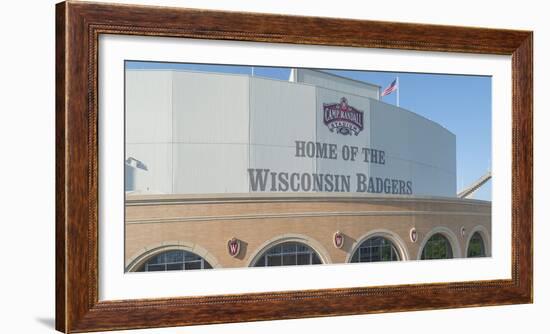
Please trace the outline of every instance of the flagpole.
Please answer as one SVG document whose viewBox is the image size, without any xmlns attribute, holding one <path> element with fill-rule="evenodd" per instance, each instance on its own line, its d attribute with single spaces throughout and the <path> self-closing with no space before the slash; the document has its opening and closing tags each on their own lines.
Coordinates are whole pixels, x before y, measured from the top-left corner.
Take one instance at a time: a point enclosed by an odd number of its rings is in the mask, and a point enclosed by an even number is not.
<svg viewBox="0 0 550 334">
<path fill-rule="evenodd" d="M 397 77 L 397 107 L 399 107 L 399 96 L 400 92 L 399 77 Z"/>
</svg>

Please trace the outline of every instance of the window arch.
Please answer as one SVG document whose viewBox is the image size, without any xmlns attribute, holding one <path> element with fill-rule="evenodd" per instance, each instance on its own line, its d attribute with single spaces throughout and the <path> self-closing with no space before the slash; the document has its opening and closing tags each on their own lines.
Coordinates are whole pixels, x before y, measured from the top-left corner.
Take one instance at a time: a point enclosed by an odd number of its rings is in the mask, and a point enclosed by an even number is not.
<svg viewBox="0 0 550 334">
<path fill-rule="evenodd" d="M 321 258 L 314 249 L 304 243 L 293 241 L 282 242 L 271 247 L 262 253 L 253 264 L 252 266 L 257 267 L 277 266 L 298 265 L 305 265 L 322 264 Z"/>
<path fill-rule="evenodd" d="M 480 233 L 479 232 L 475 232 L 470 239 L 468 245 L 467 253 L 467 257 L 485 257 L 486 255 L 485 244 L 483 239 Z"/>
<path fill-rule="evenodd" d="M 399 253 L 394 243 L 388 239 L 384 237 L 380 236 L 373 236 L 362 242 L 359 246 L 355 251 L 350 261 L 351 263 L 364 262 L 395 261 L 399 261 L 400 259 Z"/>
<path fill-rule="evenodd" d="M 188 270 L 205 269 L 213 269 L 210 263 L 200 256 L 194 253 L 184 250 L 176 249 L 174 250 L 168 250 L 157 254 L 151 257 L 141 264 L 136 271 L 138 272 L 161 271 Z"/>
<path fill-rule="evenodd" d="M 421 260 L 438 259 L 449 259 L 453 258 L 453 250 L 450 241 L 441 233 L 436 233 L 430 237 L 424 246 L 422 252 L 421 256 Z"/>
</svg>

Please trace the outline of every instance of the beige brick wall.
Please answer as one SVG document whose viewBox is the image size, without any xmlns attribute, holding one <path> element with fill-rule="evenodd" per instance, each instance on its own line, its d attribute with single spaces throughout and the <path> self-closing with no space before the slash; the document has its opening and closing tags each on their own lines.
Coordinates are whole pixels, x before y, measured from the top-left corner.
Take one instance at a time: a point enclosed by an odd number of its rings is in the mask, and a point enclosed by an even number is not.
<svg viewBox="0 0 550 334">
<path fill-rule="evenodd" d="M 400 251 L 403 259 L 416 260 L 422 245 L 432 233 L 441 232 L 447 236 L 453 245 L 455 257 L 464 257 L 469 237 L 478 229 L 484 238 L 488 255 L 490 252 L 491 216 L 491 202 L 471 200 L 442 198 L 329 197 L 303 196 L 295 198 L 285 197 L 246 197 L 242 196 L 203 198 L 170 195 L 165 196 L 135 196 L 127 198 L 126 217 L 125 263 L 128 269 L 134 269 L 156 251 L 176 248 L 190 250 L 202 256 L 215 267 L 244 267 L 250 265 L 253 258 L 270 245 L 282 240 L 295 240 L 304 242 L 316 250 L 325 263 L 343 263 L 349 260 L 356 246 L 368 236 L 378 234 L 390 238 Z M 227 249 L 227 241 L 234 237 L 241 241 L 241 249 L 237 257 L 230 256 Z M 338 230 L 345 236 L 344 246 L 339 249 L 333 245 L 333 236 Z M 409 235 L 411 228 L 416 228 L 419 237 L 415 243 L 411 241 Z M 462 226 L 466 230 L 463 237 L 461 233 Z"/>
</svg>

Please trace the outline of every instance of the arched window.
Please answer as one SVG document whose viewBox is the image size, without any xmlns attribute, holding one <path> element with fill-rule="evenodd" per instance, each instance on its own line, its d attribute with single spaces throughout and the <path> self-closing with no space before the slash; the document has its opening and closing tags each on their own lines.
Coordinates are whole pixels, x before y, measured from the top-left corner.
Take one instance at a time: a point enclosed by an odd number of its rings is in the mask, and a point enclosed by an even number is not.
<svg viewBox="0 0 550 334">
<path fill-rule="evenodd" d="M 485 257 L 486 255 L 484 242 L 480 233 L 479 232 L 475 232 L 470 239 L 467 252 L 467 257 Z"/>
<path fill-rule="evenodd" d="M 140 272 L 159 271 L 185 270 L 206 269 L 212 269 L 212 266 L 205 260 L 201 257 L 193 253 L 182 250 L 168 250 L 152 257 L 143 263 L 136 271 Z"/>
<path fill-rule="evenodd" d="M 437 259 L 448 259 L 453 258 L 453 253 L 451 245 L 448 239 L 441 233 L 437 233 L 430 237 L 430 238 L 425 245 L 422 251 L 421 258 L 422 260 Z"/>
<path fill-rule="evenodd" d="M 351 259 L 351 263 L 364 262 L 394 261 L 400 260 L 398 251 L 393 243 L 389 240 L 383 237 L 377 236 L 368 239 L 361 244 L 357 249 L 353 255 Z"/>
<path fill-rule="evenodd" d="M 255 267 L 276 266 L 299 265 L 305 265 L 320 264 L 322 263 L 318 254 L 310 247 L 302 243 L 296 242 L 284 242 L 270 248 L 261 255 L 254 264 Z"/>
</svg>

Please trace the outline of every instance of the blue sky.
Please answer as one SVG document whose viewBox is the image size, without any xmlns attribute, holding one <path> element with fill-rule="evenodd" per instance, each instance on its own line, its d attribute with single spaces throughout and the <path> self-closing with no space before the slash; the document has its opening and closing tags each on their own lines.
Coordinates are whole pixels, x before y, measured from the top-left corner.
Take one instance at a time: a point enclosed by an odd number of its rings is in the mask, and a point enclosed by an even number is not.
<svg viewBox="0 0 550 334">
<path fill-rule="evenodd" d="M 474 182 L 490 168 L 491 164 L 491 77 L 483 76 L 385 72 L 345 70 L 325 70 L 328 72 L 382 86 L 382 90 L 390 84 L 395 78 L 399 76 L 399 89 L 400 107 L 410 110 L 440 124 L 455 134 L 457 142 L 457 187 L 458 191 Z M 129 61 L 125 63 L 127 69 L 176 69 L 243 74 L 251 74 L 253 69 L 249 66 L 144 62 L 135 62 Z M 290 68 L 254 67 L 254 76 L 288 80 Z M 491 200 L 491 180 L 480 188 L 472 198 L 487 200 Z M 386 103 L 395 104 L 397 95 L 395 92 L 381 99 Z"/>
</svg>

